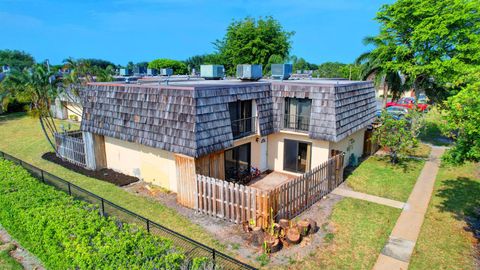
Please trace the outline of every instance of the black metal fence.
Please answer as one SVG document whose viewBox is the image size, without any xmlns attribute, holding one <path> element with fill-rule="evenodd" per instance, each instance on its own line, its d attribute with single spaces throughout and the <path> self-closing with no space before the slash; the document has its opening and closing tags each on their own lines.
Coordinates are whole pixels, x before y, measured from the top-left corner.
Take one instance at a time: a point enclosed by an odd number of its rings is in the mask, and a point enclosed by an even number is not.
<svg viewBox="0 0 480 270">
<path fill-rule="evenodd" d="M 99 210 L 99 214 L 106 217 L 109 216 L 116 217 L 119 221 L 137 225 L 144 228 L 151 234 L 171 240 L 175 247 L 184 253 L 188 259 L 199 258 L 208 258 L 211 262 L 211 269 L 256 269 L 212 248 L 209 247 L 163 226 L 113 203 L 78 186 L 10 155 L 0 151 L 0 156 L 7 160 L 13 161 L 23 167 L 39 180 L 58 189 L 67 193 L 74 198 L 90 203 L 97 206 Z"/>
</svg>

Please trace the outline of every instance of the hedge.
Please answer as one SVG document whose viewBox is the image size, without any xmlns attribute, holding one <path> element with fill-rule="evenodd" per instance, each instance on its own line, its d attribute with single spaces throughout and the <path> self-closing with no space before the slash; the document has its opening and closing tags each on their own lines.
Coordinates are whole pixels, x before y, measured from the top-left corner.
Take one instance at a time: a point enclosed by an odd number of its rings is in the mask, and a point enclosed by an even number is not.
<svg viewBox="0 0 480 270">
<path fill-rule="evenodd" d="M 178 269 L 185 263 L 185 256 L 176 250 L 172 245 L 171 241 L 151 235 L 143 229 L 133 225 L 123 224 L 119 227 L 113 218 L 102 218 L 93 205 L 76 200 L 64 193 L 41 183 L 30 175 L 26 170 L 9 161 L 0 159 L 0 224 L 25 248 L 37 256 L 48 269 Z"/>
</svg>

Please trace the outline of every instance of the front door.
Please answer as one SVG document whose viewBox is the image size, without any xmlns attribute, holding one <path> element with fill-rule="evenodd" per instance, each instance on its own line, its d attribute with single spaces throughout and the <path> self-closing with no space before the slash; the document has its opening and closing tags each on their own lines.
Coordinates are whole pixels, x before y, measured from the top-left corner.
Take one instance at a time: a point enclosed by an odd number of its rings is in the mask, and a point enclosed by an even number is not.
<svg viewBox="0 0 480 270">
<path fill-rule="evenodd" d="M 284 170 L 299 173 L 304 173 L 310 169 L 311 155 L 311 144 L 309 143 L 298 141 L 285 139 L 284 144 Z"/>
</svg>

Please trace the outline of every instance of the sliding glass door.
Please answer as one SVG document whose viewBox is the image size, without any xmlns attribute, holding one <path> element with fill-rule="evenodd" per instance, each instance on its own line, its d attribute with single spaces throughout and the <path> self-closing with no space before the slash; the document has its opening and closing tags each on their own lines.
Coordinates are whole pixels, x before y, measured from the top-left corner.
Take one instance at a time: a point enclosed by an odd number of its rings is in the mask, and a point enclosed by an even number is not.
<svg viewBox="0 0 480 270">
<path fill-rule="evenodd" d="M 284 170 L 299 173 L 303 173 L 310 170 L 311 158 L 311 144 L 309 143 L 298 141 L 285 139 L 284 144 Z"/>
<path fill-rule="evenodd" d="M 225 177 L 227 181 L 236 182 L 240 181 L 244 179 L 250 175 L 251 161 L 250 155 L 251 151 L 251 147 L 250 142 L 233 148 L 225 151 Z"/>
</svg>

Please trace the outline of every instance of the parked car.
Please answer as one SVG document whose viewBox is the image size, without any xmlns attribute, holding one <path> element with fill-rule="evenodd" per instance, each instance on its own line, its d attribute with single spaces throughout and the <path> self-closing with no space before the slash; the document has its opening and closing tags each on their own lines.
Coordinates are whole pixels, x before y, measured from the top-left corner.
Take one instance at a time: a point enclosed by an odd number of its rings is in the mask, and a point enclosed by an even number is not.
<svg viewBox="0 0 480 270">
<path fill-rule="evenodd" d="M 393 118 L 397 120 L 405 117 L 405 115 L 409 113 L 409 109 L 405 107 L 399 106 L 391 106 L 386 109 L 387 113 L 391 115 Z"/>
<path fill-rule="evenodd" d="M 428 106 L 428 104 L 424 103 L 417 103 L 414 97 L 403 97 L 396 102 L 392 101 L 387 103 L 386 106 L 388 108 L 394 106 L 404 107 L 408 109 L 412 109 L 416 106 L 420 111 L 424 111 L 427 110 Z"/>
</svg>

